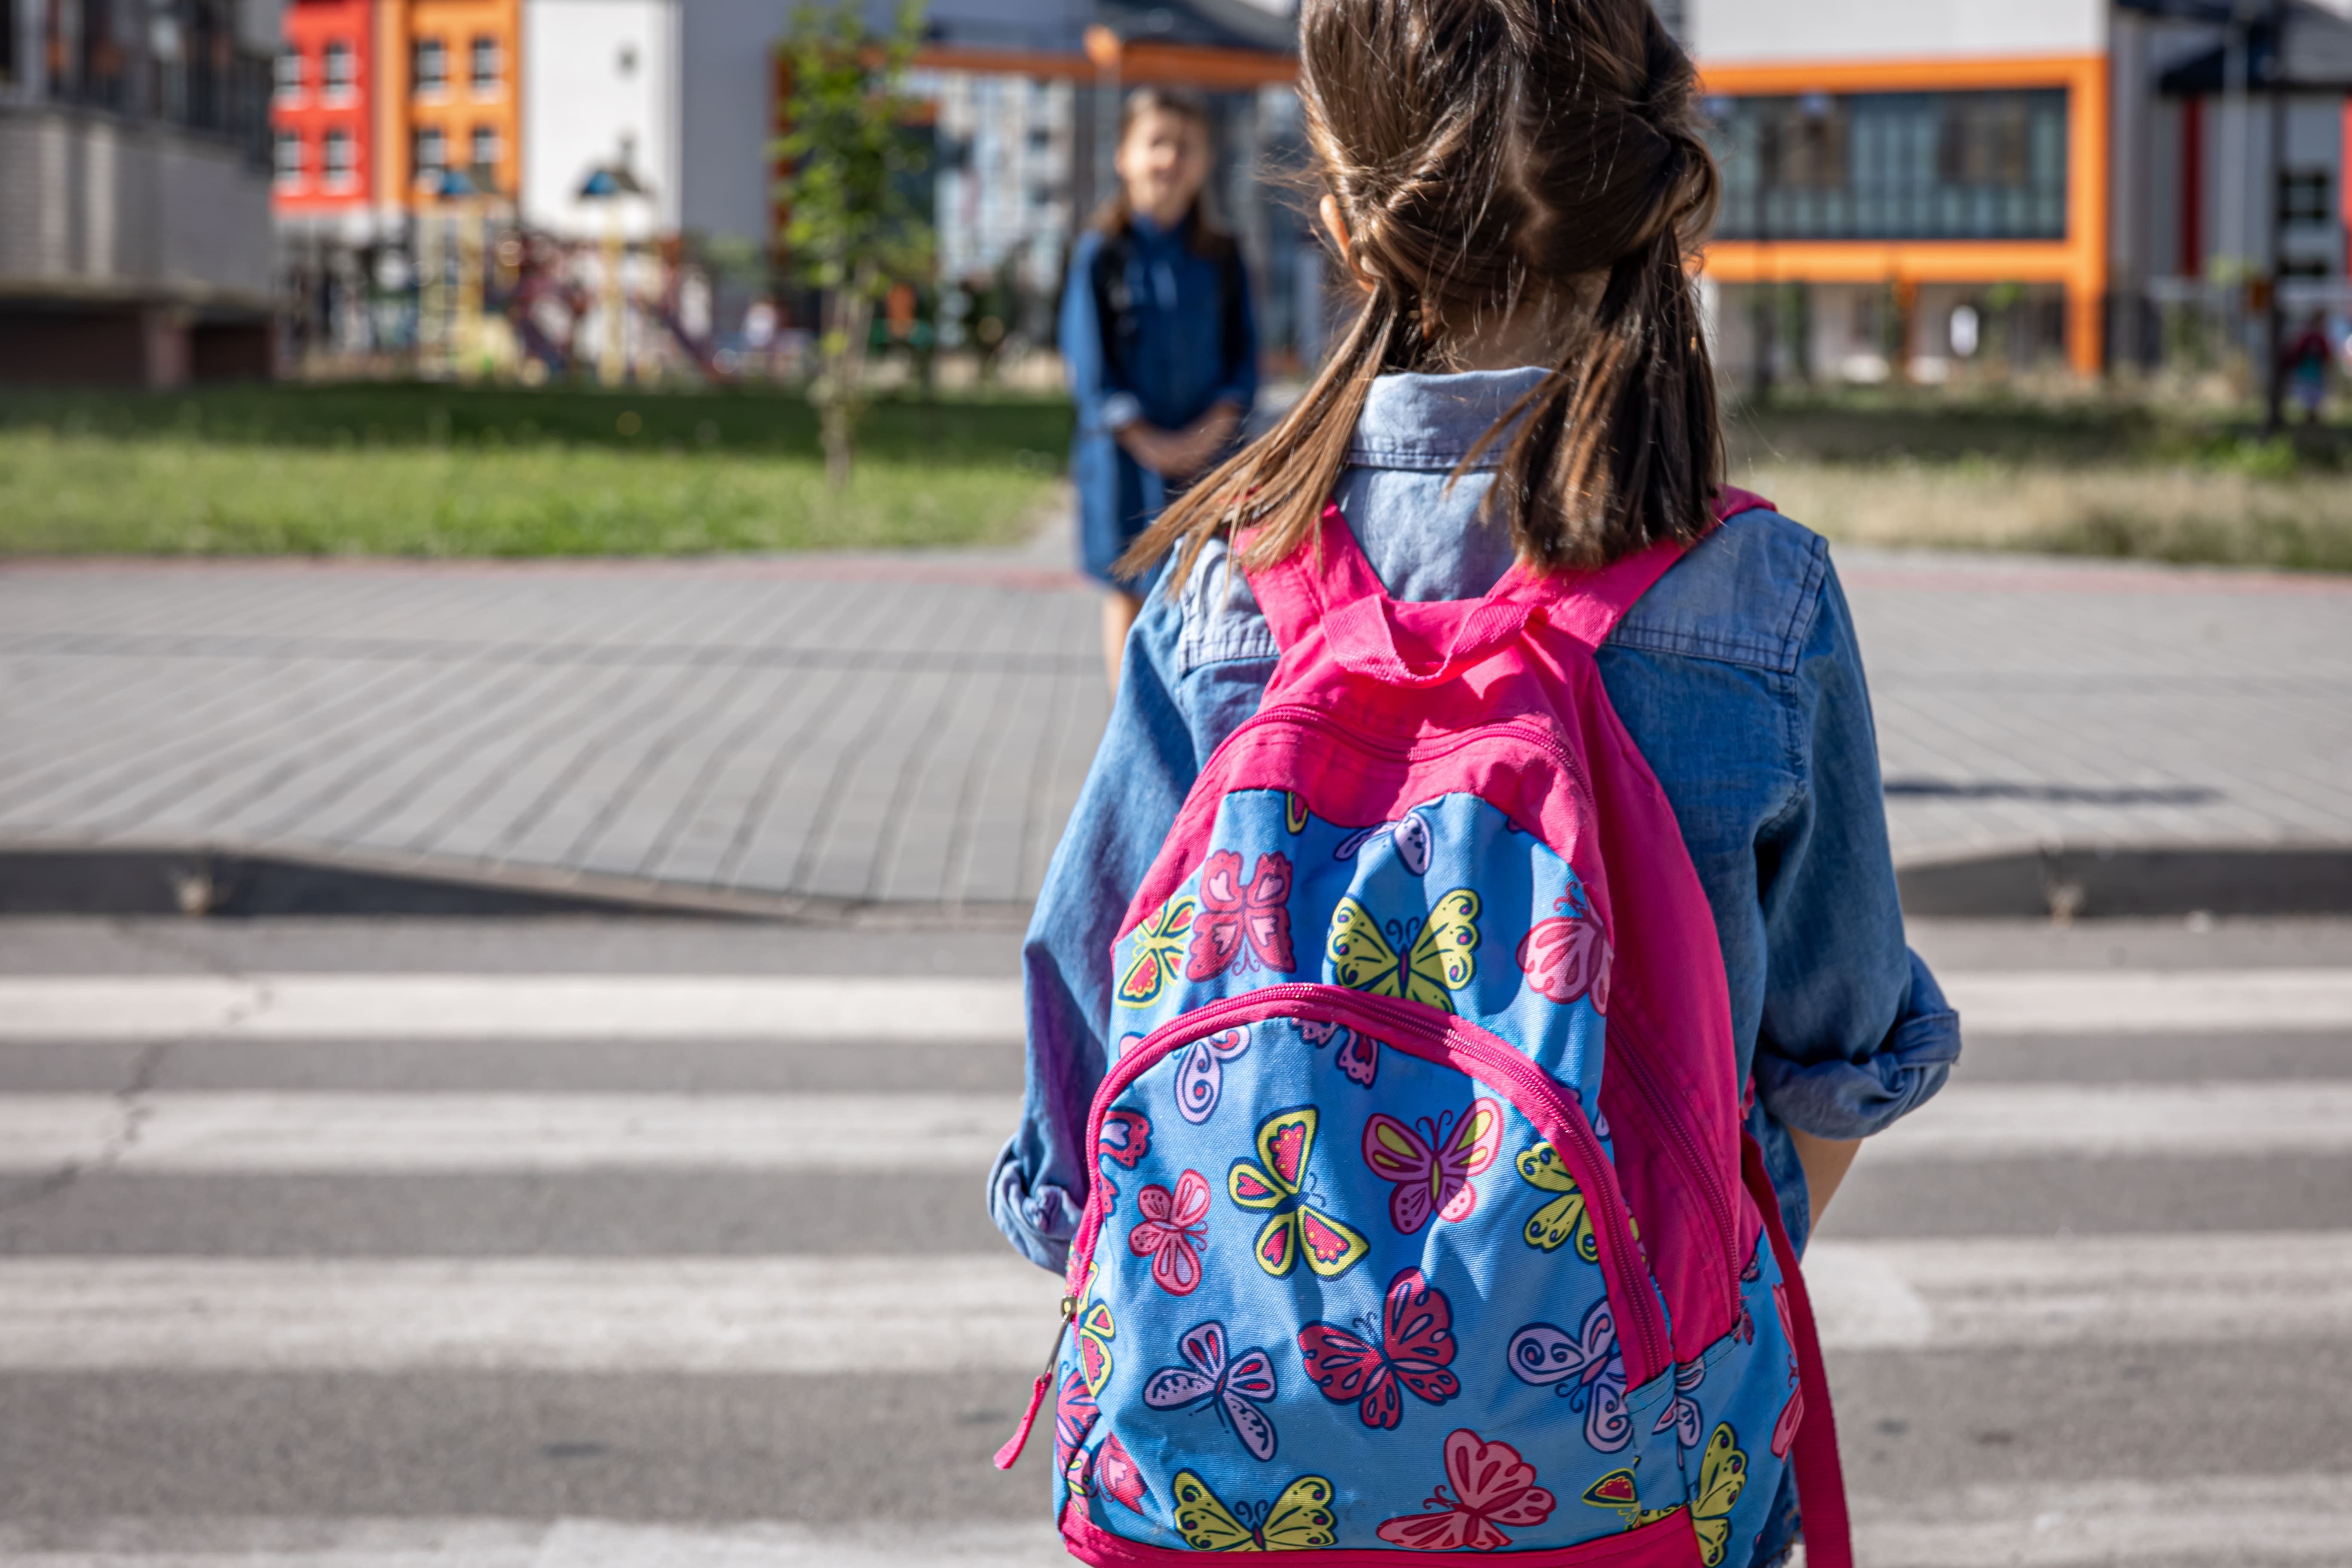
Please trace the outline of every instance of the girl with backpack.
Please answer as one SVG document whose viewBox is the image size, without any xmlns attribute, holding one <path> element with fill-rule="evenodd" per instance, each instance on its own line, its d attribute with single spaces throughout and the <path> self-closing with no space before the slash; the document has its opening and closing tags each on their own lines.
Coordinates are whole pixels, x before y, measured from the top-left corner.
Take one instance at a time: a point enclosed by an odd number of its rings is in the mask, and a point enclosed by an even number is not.
<svg viewBox="0 0 2352 1568">
<path fill-rule="evenodd" d="M 1257 348 L 1247 281 L 1236 242 L 1205 212 L 1202 194 L 1211 168 L 1208 110 L 1198 96 L 1168 89 L 1144 88 L 1129 94 L 1122 108 L 1115 164 L 1120 185 L 1073 247 L 1058 334 L 1077 415 L 1071 465 L 1078 500 L 1082 568 L 1107 589 L 1103 616 L 1103 658 L 1115 690 L 1127 634 L 1142 605 L 1133 581 L 1118 564 L 1174 493 L 1226 454 L 1255 396 Z"/>
<path fill-rule="evenodd" d="M 1175 1563 L 1189 1550 L 1287 1547 L 1361 1564 L 1371 1551 L 1510 1552 L 1527 1564 L 1774 1564 L 1790 1550 L 1802 1505 L 1813 1568 L 1850 1563 L 1831 1410 L 1795 1255 L 1860 1144 L 1940 1089 L 1960 1048 L 1957 1019 L 1904 938 L 1856 634 L 1822 540 L 1724 481 L 1715 381 L 1689 265 L 1718 195 L 1688 59 L 1643 0 L 1303 0 L 1299 84 L 1331 241 L 1361 293 L 1356 320 L 1293 411 L 1168 508 L 1126 558 L 1163 571 L 1132 634 L 1108 731 L 1051 866 L 1026 941 L 1028 1101 L 990 1183 L 992 1217 L 1020 1252 L 1066 1277 L 1063 1331 L 1028 1418 L 1052 1399 L 1057 1516 L 1073 1553 L 1097 1564 Z"/>
</svg>

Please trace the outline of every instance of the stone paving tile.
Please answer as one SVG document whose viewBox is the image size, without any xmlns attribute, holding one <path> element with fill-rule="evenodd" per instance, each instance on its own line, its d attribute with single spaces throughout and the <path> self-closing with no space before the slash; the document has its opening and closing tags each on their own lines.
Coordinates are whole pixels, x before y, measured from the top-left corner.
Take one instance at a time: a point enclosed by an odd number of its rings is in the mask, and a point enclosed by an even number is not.
<svg viewBox="0 0 2352 1568">
<path fill-rule="evenodd" d="M 314 846 L 666 879 L 702 887 L 923 903 L 1017 904 L 1031 899 L 1092 755 L 1108 706 L 1097 667 L 1093 591 L 1042 563 L 1051 557 L 961 555 L 531 565 L 108 563 L 0 567 L 0 839 Z M 1870 667 L 1893 837 L 1905 860 L 2048 845 L 2352 841 L 2352 582 L 2137 567 L 1841 551 L 1839 560 Z"/>
</svg>

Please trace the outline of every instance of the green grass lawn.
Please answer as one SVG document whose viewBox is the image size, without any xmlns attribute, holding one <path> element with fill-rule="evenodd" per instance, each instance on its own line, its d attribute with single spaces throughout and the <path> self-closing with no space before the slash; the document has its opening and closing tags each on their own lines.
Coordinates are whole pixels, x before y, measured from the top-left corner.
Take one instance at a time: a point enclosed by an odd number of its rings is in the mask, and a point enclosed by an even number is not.
<svg viewBox="0 0 2352 1568">
<path fill-rule="evenodd" d="M 1049 501 L 1069 434 L 1067 405 L 1053 400 L 881 401 L 868 414 L 856 480 L 838 497 L 824 486 L 813 411 L 803 398 L 782 394 L 620 394 L 365 384 L 235 387 L 185 394 L 0 394 L 0 553 L 296 553 L 532 556 L 977 544 L 1016 539 Z"/>
</svg>

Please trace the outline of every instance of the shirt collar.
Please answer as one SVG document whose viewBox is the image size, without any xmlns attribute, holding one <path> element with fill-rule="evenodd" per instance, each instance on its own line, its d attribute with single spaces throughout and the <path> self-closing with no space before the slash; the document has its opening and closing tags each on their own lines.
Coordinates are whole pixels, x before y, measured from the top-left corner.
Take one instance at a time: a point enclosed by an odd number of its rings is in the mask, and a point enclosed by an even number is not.
<svg viewBox="0 0 2352 1568">
<path fill-rule="evenodd" d="M 1443 374 L 1389 374 L 1374 379 L 1345 459 L 1352 466 L 1381 468 L 1449 471 L 1455 467 L 1494 424 L 1548 374 L 1542 366 Z M 1505 442 L 1491 442 L 1473 468 L 1488 470 L 1497 466 Z"/>
</svg>

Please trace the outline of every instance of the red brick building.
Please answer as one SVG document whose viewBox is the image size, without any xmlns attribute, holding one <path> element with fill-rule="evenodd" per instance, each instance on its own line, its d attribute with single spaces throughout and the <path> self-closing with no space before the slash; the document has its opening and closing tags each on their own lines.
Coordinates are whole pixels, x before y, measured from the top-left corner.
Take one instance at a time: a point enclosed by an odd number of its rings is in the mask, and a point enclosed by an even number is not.
<svg viewBox="0 0 2352 1568">
<path fill-rule="evenodd" d="M 373 62 L 376 0 L 289 0 L 283 14 L 284 49 L 278 58 L 272 115 L 275 152 L 274 207 L 281 217 L 314 218 L 366 213 L 377 197 Z"/>
</svg>

